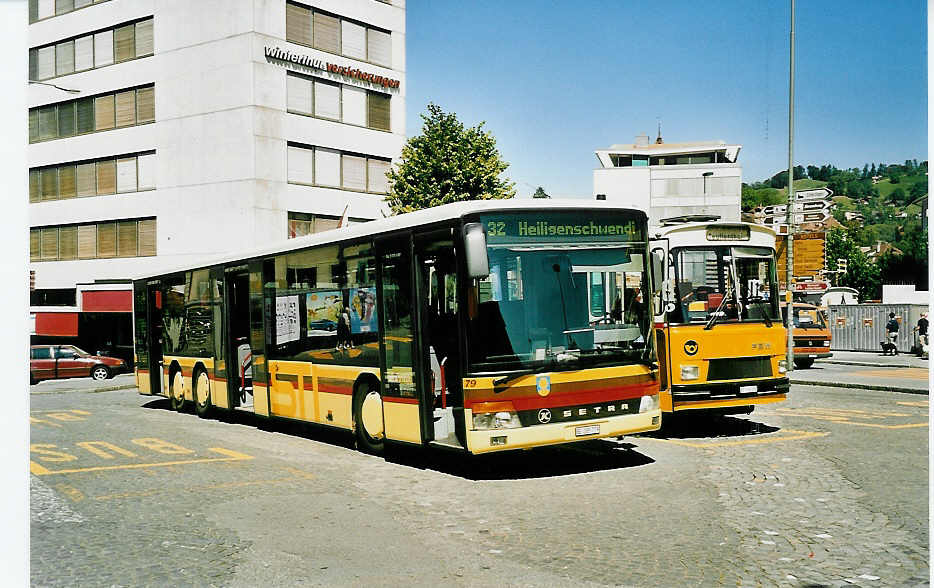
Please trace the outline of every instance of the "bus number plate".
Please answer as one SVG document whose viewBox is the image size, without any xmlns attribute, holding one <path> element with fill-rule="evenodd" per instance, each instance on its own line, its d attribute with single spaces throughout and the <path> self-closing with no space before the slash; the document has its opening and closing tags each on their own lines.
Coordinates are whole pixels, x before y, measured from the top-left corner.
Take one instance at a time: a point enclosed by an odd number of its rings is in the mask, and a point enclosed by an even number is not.
<svg viewBox="0 0 934 588">
<path fill-rule="evenodd" d="M 575 435 L 578 437 L 599 434 L 600 430 L 600 424 L 595 425 L 579 426 L 575 428 Z"/>
<path fill-rule="evenodd" d="M 751 386 L 740 386 L 740 394 L 753 394 L 757 393 L 757 386 L 753 385 Z"/>
</svg>

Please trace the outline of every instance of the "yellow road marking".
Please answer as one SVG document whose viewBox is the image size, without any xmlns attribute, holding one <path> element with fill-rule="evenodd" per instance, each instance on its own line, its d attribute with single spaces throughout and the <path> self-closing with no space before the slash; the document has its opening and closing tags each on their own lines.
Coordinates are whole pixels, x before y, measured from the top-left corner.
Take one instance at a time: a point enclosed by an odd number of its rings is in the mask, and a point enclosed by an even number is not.
<svg viewBox="0 0 934 588">
<path fill-rule="evenodd" d="M 785 441 L 827 436 L 830 432 L 812 432 L 792 430 L 783 430 L 791 435 L 776 435 L 764 437 L 727 441 L 701 442 L 695 442 L 673 439 L 656 439 L 661 441 L 694 448 L 721 447 L 736 446 L 750 444 L 756 444 Z"/>
<path fill-rule="evenodd" d="M 223 448 L 216 447 L 208 450 L 228 457 L 219 458 L 207 458 L 161 462 L 104 466 L 98 466 L 57 470 L 50 470 L 30 460 L 30 471 L 35 475 L 65 474 L 97 471 L 162 467 L 168 466 L 201 463 L 251 460 L 254 457 Z"/>
<path fill-rule="evenodd" d="M 63 483 L 55 484 L 55 488 L 65 495 L 74 502 L 79 502 L 85 498 L 85 495 L 78 489 Z"/>
<path fill-rule="evenodd" d="M 924 380 L 928 380 L 929 377 L 928 370 L 921 368 L 885 368 L 885 369 L 861 371 L 857 374 L 864 376 L 883 378 L 906 378 Z"/>
<path fill-rule="evenodd" d="M 784 416 L 795 416 L 827 421 L 843 424 L 888 429 L 902 429 L 928 426 L 928 423 L 883 424 L 866 422 L 850 419 L 861 419 L 865 420 L 882 419 L 888 417 L 912 417 L 912 414 L 896 412 L 879 412 L 871 413 L 864 411 L 860 411 L 841 409 L 834 409 L 814 407 L 797 410 L 789 408 L 778 408 L 773 413 Z"/>
<path fill-rule="evenodd" d="M 918 407 L 927 408 L 929 407 L 929 401 L 898 401 L 897 404 L 901 405 Z"/>
<path fill-rule="evenodd" d="M 83 410 L 75 409 L 57 409 L 55 410 L 31 410 L 29 414 L 40 414 L 63 413 L 72 413 L 85 416 L 89 415 L 92 413 Z"/>
<path fill-rule="evenodd" d="M 30 424 L 46 424 L 52 426 L 61 428 L 62 425 L 33 417 L 29 417 L 30 421 Z"/>
</svg>

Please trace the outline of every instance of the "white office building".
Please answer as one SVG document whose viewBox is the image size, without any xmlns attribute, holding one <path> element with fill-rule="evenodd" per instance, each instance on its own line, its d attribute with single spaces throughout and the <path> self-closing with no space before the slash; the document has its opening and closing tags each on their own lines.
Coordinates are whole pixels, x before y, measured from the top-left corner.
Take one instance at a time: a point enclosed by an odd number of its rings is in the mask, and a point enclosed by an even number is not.
<svg viewBox="0 0 934 588">
<path fill-rule="evenodd" d="M 29 130 L 30 268 L 34 284 L 31 310 L 37 335 L 75 337 L 84 313 L 127 313 L 130 303 L 129 277 L 148 271 L 336 227 L 343 214 L 353 223 L 382 217 L 387 183 L 385 173 L 405 142 L 405 0 L 198 0 L 29 0 L 29 76 Z"/>
<path fill-rule="evenodd" d="M 604 195 L 607 200 L 649 211 L 649 225 L 658 227 L 662 219 L 693 214 L 716 215 L 727 221 L 739 221 L 741 210 L 741 166 L 737 161 L 741 145 L 715 141 L 664 143 L 659 135 L 653 144 L 646 135 L 637 136 L 633 144 L 616 145 L 595 151 L 600 167 L 593 171 L 593 195 Z"/>
</svg>

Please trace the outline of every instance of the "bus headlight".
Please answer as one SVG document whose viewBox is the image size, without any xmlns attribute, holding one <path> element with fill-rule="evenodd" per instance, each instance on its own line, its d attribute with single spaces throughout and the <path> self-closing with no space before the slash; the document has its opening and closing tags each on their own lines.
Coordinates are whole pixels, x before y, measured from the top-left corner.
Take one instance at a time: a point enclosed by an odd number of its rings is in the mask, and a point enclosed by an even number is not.
<svg viewBox="0 0 934 588">
<path fill-rule="evenodd" d="M 695 380 L 699 378 L 699 365 L 685 365 L 680 365 L 681 379 L 684 380 Z"/>
<path fill-rule="evenodd" d="M 831 343 L 831 341 L 829 340 L 825 340 L 823 344 L 826 347 L 830 347 Z"/>
<path fill-rule="evenodd" d="M 783 374 L 787 373 L 787 361 L 786 359 L 782 359 L 778 361 L 778 373 Z"/>
<path fill-rule="evenodd" d="M 481 413 L 473 415 L 473 429 L 479 430 L 519 428 L 522 426 L 517 413 L 508 411 L 498 411 L 500 412 Z"/>
<path fill-rule="evenodd" d="M 639 411 L 641 413 L 657 410 L 659 406 L 659 394 L 652 394 L 654 395 L 645 396 L 641 397 Z"/>
</svg>

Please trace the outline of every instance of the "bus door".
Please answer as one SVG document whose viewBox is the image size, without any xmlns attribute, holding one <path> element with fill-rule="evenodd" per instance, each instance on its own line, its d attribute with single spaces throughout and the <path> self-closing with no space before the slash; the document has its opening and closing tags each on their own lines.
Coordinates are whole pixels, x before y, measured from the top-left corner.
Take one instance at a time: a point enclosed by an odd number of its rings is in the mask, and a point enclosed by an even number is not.
<svg viewBox="0 0 934 588">
<path fill-rule="evenodd" d="M 669 389 L 671 368 L 669 358 L 669 333 L 668 316 L 670 312 L 674 310 L 675 298 L 671 280 L 672 273 L 671 268 L 672 261 L 669 254 L 669 239 L 655 239 L 650 242 L 650 251 L 653 261 L 653 274 L 660 273 L 655 281 L 661 284 L 661 288 L 653 292 L 652 303 L 654 319 L 653 323 L 656 340 L 656 350 L 659 366 L 659 373 L 661 394 L 660 399 L 663 410 L 671 411 L 671 398 Z"/>
<path fill-rule="evenodd" d="M 417 329 L 418 311 L 416 311 L 411 238 L 407 235 L 376 240 L 379 280 L 380 358 L 381 404 L 383 412 L 383 423 L 364 423 L 366 429 L 376 432 L 382 427 L 386 439 L 420 444 L 428 438 L 423 433 L 425 427 L 421 414 L 421 407 L 426 401 L 431 403 L 430 392 L 426 391 L 422 378 L 417 376 L 423 371 Z"/>
<path fill-rule="evenodd" d="M 149 326 L 148 335 L 150 390 L 153 395 L 164 395 L 163 356 L 163 332 L 164 328 L 163 315 L 162 285 L 159 280 L 147 281 L 147 322 Z"/>
<path fill-rule="evenodd" d="M 418 372 L 419 383 L 426 392 L 421 405 L 421 416 L 424 438 L 437 444 L 459 448 L 464 448 L 465 428 L 464 424 L 462 382 L 460 375 L 460 362 L 456 296 L 457 290 L 457 267 L 451 230 L 444 230 L 417 237 L 415 241 L 415 255 L 418 326 L 417 332 L 421 335 L 419 353 L 420 363 L 428 368 Z"/>
<path fill-rule="evenodd" d="M 223 295 L 226 320 L 223 331 L 227 337 L 226 346 L 227 383 L 229 407 L 253 411 L 253 378 L 252 351 L 250 337 L 250 306 L 249 271 L 245 265 L 225 269 Z"/>
</svg>

